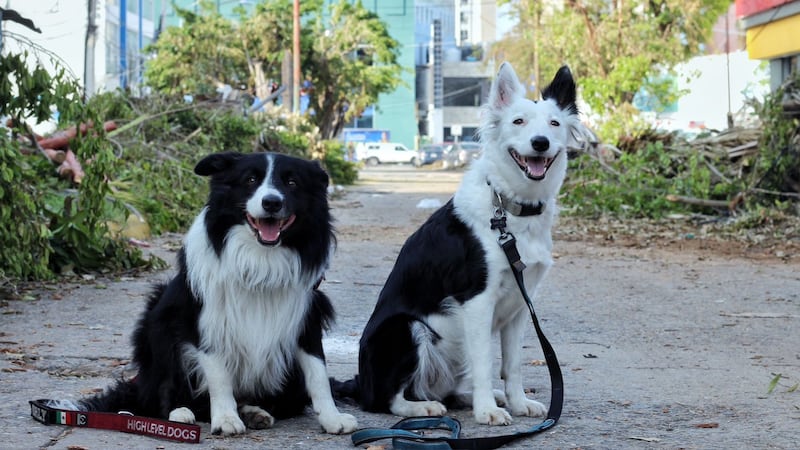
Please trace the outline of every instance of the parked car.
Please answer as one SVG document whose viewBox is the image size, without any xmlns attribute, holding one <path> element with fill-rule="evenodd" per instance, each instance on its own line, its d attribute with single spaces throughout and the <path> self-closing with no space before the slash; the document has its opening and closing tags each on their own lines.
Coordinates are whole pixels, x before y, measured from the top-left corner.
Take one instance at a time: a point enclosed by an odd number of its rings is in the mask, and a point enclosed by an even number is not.
<svg viewBox="0 0 800 450">
<path fill-rule="evenodd" d="M 482 149 L 480 144 L 476 142 L 459 142 L 446 146 L 442 160 L 443 168 L 448 169 L 464 167 L 480 156 Z"/>
<path fill-rule="evenodd" d="M 392 163 L 413 163 L 417 156 L 417 152 L 411 150 L 400 143 L 396 143 L 375 142 L 373 143 L 361 143 L 356 146 L 356 156 L 359 161 L 363 161 L 368 166 L 375 166 L 379 164 Z"/>
<path fill-rule="evenodd" d="M 441 144 L 428 144 L 424 145 L 417 151 L 417 155 L 413 163 L 417 167 L 422 167 L 420 166 L 431 164 L 442 159 L 445 147 L 450 143 L 443 143 Z"/>
</svg>

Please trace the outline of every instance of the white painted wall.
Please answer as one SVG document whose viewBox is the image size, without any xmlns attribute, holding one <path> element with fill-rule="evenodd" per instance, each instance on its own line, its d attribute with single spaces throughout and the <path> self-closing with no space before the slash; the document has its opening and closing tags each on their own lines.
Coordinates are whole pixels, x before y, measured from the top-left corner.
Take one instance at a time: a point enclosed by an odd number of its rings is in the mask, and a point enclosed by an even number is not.
<svg viewBox="0 0 800 450">
<path fill-rule="evenodd" d="M 42 31 L 41 35 L 21 25 L 8 21 L 3 21 L 4 39 L 3 53 L 16 52 L 30 47 L 20 43 L 5 32 L 20 35 L 37 46 L 58 56 L 63 64 L 83 85 L 84 55 L 88 11 L 86 1 L 78 0 L 6 0 L 4 7 L 15 10 L 25 17 L 31 19 Z M 101 83 L 105 72 L 104 19 L 102 7 L 98 7 L 97 25 L 99 26 L 97 44 L 95 48 L 95 81 Z M 33 56 L 38 58 L 46 68 L 52 69 L 51 58 L 44 52 L 31 51 Z M 100 0 L 100 4 L 106 3 Z"/>
<path fill-rule="evenodd" d="M 725 54 L 720 54 L 697 57 L 677 67 L 679 74 L 678 87 L 690 91 L 678 101 L 678 112 L 663 115 L 653 120 L 661 127 L 668 129 L 692 129 L 691 125 L 702 125 L 706 128 L 721 130 L 727 128 L 728 100 L 730 95 L 730 110 L 734 115 L 735 125 L 741 125 L 741 120 L 745 115 L 738 114 L 745 106 L 745 101 L 749 98 L 763 99 L 770 91 L 768 66 L 759 61 L 749 59 L 746 51 L 736 51 L 729 54 L 729 64 Z M 730 73 L 730 83 L 727 82 Z"/>
</svg>

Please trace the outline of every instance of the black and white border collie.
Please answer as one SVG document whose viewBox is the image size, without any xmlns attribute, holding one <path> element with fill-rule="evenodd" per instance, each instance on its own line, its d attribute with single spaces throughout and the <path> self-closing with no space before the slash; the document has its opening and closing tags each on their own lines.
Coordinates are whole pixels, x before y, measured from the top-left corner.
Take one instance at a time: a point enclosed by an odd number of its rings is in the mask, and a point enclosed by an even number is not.
<svg viewBox="0 0 800 450">
<path fill-rule="evenodd" d="M 210 419 L 212 434 L 233 435 L 243 433 L 246 428 L 266 428 L 274 424 L 274 419 L 298 415 L 311 403 L 324 430 L 329 433 L 349 433 L 358 426 L 355 417 L 339 412 L 332 398 L 322 345 L 322 332 L 333 318 L 333 308 L 327 296 L 317 289 L 331 258 L 335 239 L 327 200 L 328 177 L 319 164 L 280 154 L 266 153 L 218 153 L 203 158 L 194 169 L 197 174 L 210 177 L 210 198 L 186 235 L 178 259 L 178 274 L 168 283 L 156 287 L 133 334 L 133 361 L 139 372 L 133 380 L 122 381 L 98 396 L 80 401 L 74 409 L 115 412 L 119 410 L 186 423 Z"/>
<path fill-rule="evenodd" d="M 453 199 L 435 213 L 404 243 L 360 340 L 359 372 L 355 380 L 335 385 L 342 395 L 354 395 L 365 410 L 405 416 L 434 416 L 446 413 L 445 401 L 471 405 L 478 423 L 502 426 L 511 422 L 511 415 L 536 416 L 546 413 L 545 405 L 526 397 L 521 376 L 521 345 L 529 315 L 506 257 L 498 243 L 499 231 L 491 229 L 491 219 L 503 214 L 507 215 L 507 230 L 516 237 L 518 250 L 527 267 L 524 272 L 525 287 L 531 297 L 551 264 L 551 231 L 556 215 L 556 198 L 566 174 L 568 148 L 578 147 L 578 137 L 587 135 L 578 118 L 575 83 L 568 68 L 562 66 L 538 103 L 525 98 L 525 91 L 511 65 L 505 63 L 498 72 L 484 110 L 481 132 L 483 155 L 471 165 Z M 493 391 L 491 341 L 493 332 L 499 332 L 502 351 L 501 378 L 506 382 L 504 391 Z"/>
</svg>

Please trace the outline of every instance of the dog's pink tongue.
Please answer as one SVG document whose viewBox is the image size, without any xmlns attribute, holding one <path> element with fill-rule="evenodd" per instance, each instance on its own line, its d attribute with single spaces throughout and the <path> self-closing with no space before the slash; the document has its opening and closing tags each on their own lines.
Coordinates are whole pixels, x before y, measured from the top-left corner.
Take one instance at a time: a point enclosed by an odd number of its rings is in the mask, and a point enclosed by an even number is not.
<svg viewBox="0 0 800 450">
<path fill-rule="evenodd" d="M 266 220 L 262 219 L 257 221 L 256 227 L 258 231 L 261 240 L 265 242 L 273 242 L 278 240 L 281 230 L 281 225 L 280 221 L 274 220 Z"/>
<path fill-rule="evenodd" d="M 546 174 L 546 159 L 541 157 L 526 157 L 525 160 L 528 172 L 531 176 L 536 177 L 540 177 Z"/>
</svg>

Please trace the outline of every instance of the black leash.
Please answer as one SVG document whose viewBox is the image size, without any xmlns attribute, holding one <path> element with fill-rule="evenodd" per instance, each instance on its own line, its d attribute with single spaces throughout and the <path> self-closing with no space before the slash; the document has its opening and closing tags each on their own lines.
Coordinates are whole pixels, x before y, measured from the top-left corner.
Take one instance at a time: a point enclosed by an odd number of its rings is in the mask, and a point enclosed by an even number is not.
<svg viewBox="0 0 800 450">
<path fill-rule="evenodd" d="M 555 426 L 561 415 L 564 394 L 562 373 L 554 350 L 542 331 L 535 313 L 532 301 L 528 295 L 524 285 L 523 272 L 526 266 L 521 260 L 513 234 L 506 230 L 506 215 L 502 205 L 496 205 L 495 216 L 491 221 L 491 228 L 501 231 L 498 242 L 505 254 L 514 274 L 517 284 L 529 310 L 548 368 L 551 382 L 551 400 L 545 420 L 530 429 L 520 432 L 497 436 L 473 438 L 460 438 L 461 425 L 456 419 L 448 417 L 411 417 L 400 421 L 388 429 L 372 428 L 359 430 L 353 433 L 352 440 L 355 446 L 391 437 L 394 450 L 489 450 L 498 448 L 513 441 L 543 432 Z M 441 429 L 450 431 L 450 436 L 438 436 L 426 435 L 423 430 L 435 430 Z"/>
</svg>

